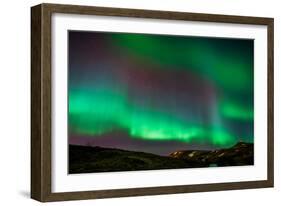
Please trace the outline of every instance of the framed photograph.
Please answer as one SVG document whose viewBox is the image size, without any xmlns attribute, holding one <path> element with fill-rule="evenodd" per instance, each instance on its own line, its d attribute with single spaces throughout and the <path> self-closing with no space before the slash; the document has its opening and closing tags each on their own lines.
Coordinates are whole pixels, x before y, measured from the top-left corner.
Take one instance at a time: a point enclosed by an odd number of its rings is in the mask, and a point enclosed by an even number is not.
<svg viewBox="0 0 281 206">
<path fill-rule="evenodd" d="M 31 8 L 31 166 L 31 197 L 42 202 L 147 195 L 273 187 L 274 172 L 273 163 L 273 19 L 269 18 L 159 11 L 51 4 L 41 4 Z"/>
</svg>

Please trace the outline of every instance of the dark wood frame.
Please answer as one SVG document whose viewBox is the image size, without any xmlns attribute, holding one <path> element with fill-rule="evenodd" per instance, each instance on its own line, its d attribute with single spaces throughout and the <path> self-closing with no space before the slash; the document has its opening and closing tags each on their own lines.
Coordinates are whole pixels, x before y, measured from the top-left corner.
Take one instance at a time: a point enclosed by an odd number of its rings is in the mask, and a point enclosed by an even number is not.
<svg viewBox="0 0 281 206">
<path fill-rule="evenodd" d="M 114 8 L 50 4 L 41 4 L 31 8 L 31 197 L 42 202 L 53 201 L 73 200 L 99 198 L 120 197 L 128 196 L 151 195 L 178 193 L 197 192 L 226 190 L 258 188 L 273 187 L 274 181 L 274 163 L 273 156 L 274 152 L 273 131 L 273 111 L 274 107 L 273 98 L 273 49 L 274 21 L 272 18 L 250 17 L 221 15 L 190 13 L 162 11 L 142 10 Z M 174 186 L 168 186 L 144 188 L 124 189 L 107 190 L 55 193 L 51 192 L 51 87 L 51 15 L 54 13 L 62 13 L 86 15 L 96 15 L 111 16 L 132 17 L 181 20 L 211 22 L 236 23 L 242 24 L 267 25 L 268 43 L 268 65 L 267 69 L 268 79 L 268 149 L 267 180 L 209 184 Z"/>
</svg>

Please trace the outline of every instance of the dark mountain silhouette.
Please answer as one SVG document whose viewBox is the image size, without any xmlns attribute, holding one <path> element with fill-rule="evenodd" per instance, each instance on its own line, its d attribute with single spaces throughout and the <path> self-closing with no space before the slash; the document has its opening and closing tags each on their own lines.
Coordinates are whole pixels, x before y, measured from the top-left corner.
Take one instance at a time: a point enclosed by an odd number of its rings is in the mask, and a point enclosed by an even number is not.
<svg viewBox="0 0 281 206">
<path fill-rule="evenodd" d="M 69 145 L 69 174 L 80 173 L 105 172 L 124 171 L 149 170 L 169 169 L 188 168 L 219 166 L 230 166 L 253 165 L 253 143 L 248 143 L 240 142 L 230 148 L 210 151 L 196 150 L 186 150 L 173 152 L 168 156 L 161 156 L 149 153 L 130 151 L 112 148 L 108 148 L 88 146 Z"/>
</svg>

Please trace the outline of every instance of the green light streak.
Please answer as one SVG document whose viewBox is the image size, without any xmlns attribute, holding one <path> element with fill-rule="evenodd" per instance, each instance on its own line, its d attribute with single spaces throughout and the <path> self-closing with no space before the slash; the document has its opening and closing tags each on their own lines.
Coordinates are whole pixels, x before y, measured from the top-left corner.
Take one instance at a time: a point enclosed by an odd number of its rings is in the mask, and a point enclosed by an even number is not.
<svg viewBox="0 0 281 206">
<path fill-rule="evenodd" d="M 220 107 L 220 111 L 223 116 L 227 118 L 242 120 L 246 120 L 250 121 L 253 120 L 254 116 L 254 112 L 252 108 L 241 105 L 238 103 L 222 101 Z"/>
<path fill-rule="evenodd" d="M 133 56 L 141 61 L 148 61 L 155 64 L 163 65 L 167 68 L 189 70 L 202 76 L 212 81 L 220 87 L 231 90 L 238 91 L 250 91 L 253 87 L 253 79 L 252 74 L 253 62 L 251 57 L 249 57 L 251 52 L 241 55 L 237 55 L 238 51 L 232 51 L 228 48 L 217 48 L 215 44 L 203 39 L 196 39 L 189 38 L 175 39 L 165 36 L 159 36 L 156 38 L 150 35 L 117 34 L 112 35 L 112 41 L 125 49 L 121 51 L 127 51 L 128 56 Z"/>
<path fill-rule="evenodd" d="M 122 129 L 127 131 L 133 138 L 138 138 L 146 140 L 163 140 L 161 141 L 173 140 L 185 142 L 205 142 L 212 143 L 216 145 L 232 145 L 236 139 L 226 131 L 221 129 L 212 128 L 202 125 L 195 124 L 181 120 L 174 116 L 166 113 L 144 108 L 132 102 L 130 103 L 128 98 L 125 92 L 111 90 L 103 88 L 91 90 L 82 88 L 71 92 L 69 96 L 69 123 L 72 130 L 71 132 L 87 135 L 100 135 L 115 129 Z"/>
</svg>

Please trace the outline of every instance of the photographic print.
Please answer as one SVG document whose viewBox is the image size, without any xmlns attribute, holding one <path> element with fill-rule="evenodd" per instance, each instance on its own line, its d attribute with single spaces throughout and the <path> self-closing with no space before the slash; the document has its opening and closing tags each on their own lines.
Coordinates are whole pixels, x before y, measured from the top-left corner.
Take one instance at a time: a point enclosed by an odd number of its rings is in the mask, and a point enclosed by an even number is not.
<svg viewBox="0 0 281 206">
<path fill-rule="evenodd" d="M 126 171 L 189 168 L 254 165 L 254 39 L 243 39 L 200 37 L 168 35 L 124 33 L 73 31 L 69 30 L 68 35 L 68 110 L 69 174 L 84 173 Z"/>
<path fill-rule="evenodd" d="M 31 198 L 42 202 L 169 194 L 245 189 L 274 187 L 274 67 L 274 18 L 183 12 L 55 4 L 45 3 L 31 7 Z"/>
</svg>

